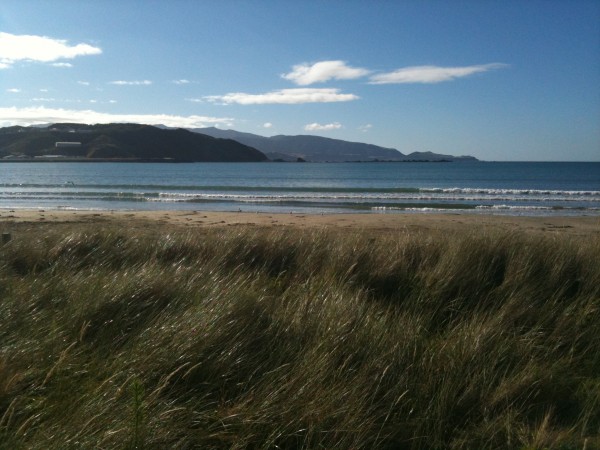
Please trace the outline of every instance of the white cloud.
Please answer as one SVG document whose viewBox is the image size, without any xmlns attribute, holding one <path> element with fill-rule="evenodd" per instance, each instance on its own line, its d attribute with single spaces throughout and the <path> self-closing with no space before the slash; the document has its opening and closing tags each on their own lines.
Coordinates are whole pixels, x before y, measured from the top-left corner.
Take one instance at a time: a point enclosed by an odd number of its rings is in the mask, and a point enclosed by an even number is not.
<svg viewBox="0 0 600 450">
<path fill-rule="evenodd" d="M 184 100 L 197 103 L 203 103 L 204 101 L 203 99 L 197 98 L 187 98 Z"/>
<path fill-rule="evenodd" d="M 71 68 L 74 66 L 70 63 L 60 62 L 56 63 L 53 63 L 52 66 L 57 67 L 67 68 Z"/>
<path fill-rule="evenodd" d="M 189 80 L 185 79 L 182 79 L 178 80 L 173 80 L 173 83 L 179 85 L 189 84 L 190 82 Z"/>
<path fill-rule="evenodd" d="M 377 74 L 370 77 L 370 84 L 389 84 L 412 83 L 423 83 L 430 84 L 448 81 L 478 73 L 486 72 L 492 70 L 507 67 L 507 65 L 499 63 L 459 67 L 418 66 L 407 67 L 386 73 Z"/>
<path fill-rule="evenodd" d="M 338 129 L 342 128 L 342 125 L 338 122 L 333 122 L 335 123 L 326 124 L 322 125 L 318 123 L 314 123 L 308 124 L 303 128 L 307 131 L 329 131 Z"/>
<path fill-rule="evenodd" d="M 45 88 L 41 88 L 43 89 L 39 89 L 39 91 L 45 93 L 49 92 L 49 90 Z"/>
<path fill-rule="evenodd" d="M 64 40 L 55 39 L 44 36 L 26 35 L 16 35 L 4 32 L 0 32 L 0 69 L 10 68 L 16 63 L 20 61 L 30 61 L 50 63 L 62 59 L 72 59 L 79 56 L 100 54 L 103 51 L 99 48 L 86 44 L 79 44 L 71 46 Z"/>
<path fill-rule="evenodd" d="M 372 124 L 366 124 L 358 127 L 358 130 L 363 132 L 367 132 L 368 131 L 372 128 Z"/>
<path fill-rule="evenodd" d="M 311 65 L 307 64 L 293 65 L 292 72 L 282 75 L 282 78 L 286 79 L 303 86 L 326 81 L 333 79 L 339 80 L 354 79 L 368 75 L 372 71 L 362 68 L 357 68 L 348 66 L 345 61 L 336 60 L 330 61 L 323 61 L 315 63 Z"/>
<path fill-rule="evenodd" d="M 57 99 L 54 98 L 42 97 L 34 97 L 36 98 L 32 98 L 31 101 L 38 102 L 53 102 Z"/>
<path fill-rule="evenodd" d="M 339 89 L 321 89 L 300 88 L 296 89 L 286 89 L 260 94 L 236 93 L 231 93 L 221 96 L 210 96 L 204 97 L 205 100 L 213 103 L 250 105 L 257 104 L 291 104 L 314 103 L 344 102 L 358 99 L 359 97 L 353 94 L 344 94 L 339 92 Z"/>
<path fill-rule="evenodd" d="M 86 81 L 78 81 L 77 83 L 84 86 L 90 86 L 90 82 Z"/>
<path fill-rule="evenodd" d="M 162 114 L 116 114 L 104 113 L 91 110 L 75 110 L 46 108 L 41 106 L 37 107 L 18 108 L 14 107 L 0 108 L 0 126 L 20 125 L 25 126 L 37 124 L 66 122 L 90 124 L 103 123 L 140 123 L 152 125 L 162 124 L 170 127 L 197 128 L 219 125 L 223 125 L 229 128 L 233 126 L 234 119 L 200 116 L 182 116 Z"/>
<path fill-rule="evenodd" d="M 142 85 L 144 86 L 151 85 L 153 81 L 147 80 L 135 80 L 131 81 L 117 80 L 118 81 L 113 81 L 108 84 L 110 84 L 122 86 L 138 86 Z"/>
<path fill-rule="evenodd" d="M 274 125 L 272 124 L 273 123 L 267 122 L 263 124 L 263 127 L 268 129 L 269 128 L 270 128 Z"/>
<path fill-rule="evenodd" d="M 5 92 L 14 93 L 20 93 L 21 91 L 21 89 L 17 88 L 10 88 L 5 90 L 7 91 Z"/>
</svg>

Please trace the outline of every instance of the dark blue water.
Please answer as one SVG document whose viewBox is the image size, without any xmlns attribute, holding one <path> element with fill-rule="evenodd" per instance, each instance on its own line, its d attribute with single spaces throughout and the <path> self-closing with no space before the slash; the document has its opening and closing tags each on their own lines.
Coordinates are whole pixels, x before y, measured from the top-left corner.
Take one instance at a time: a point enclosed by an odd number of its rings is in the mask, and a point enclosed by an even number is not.
<svg viewBox="0 0 600 450">
<path fill-rule="evenodd" d="M 185 164 L 163 163 L 46 163 L 0 163 L 0 208 L 110 209 L 133 210 L 198 210 L 296 212 L 460 212 L 532 215 L 600 215 L 600 163 L 534 163 L 512 162 L 410 163 L 201 163 Z"/>
</svg>

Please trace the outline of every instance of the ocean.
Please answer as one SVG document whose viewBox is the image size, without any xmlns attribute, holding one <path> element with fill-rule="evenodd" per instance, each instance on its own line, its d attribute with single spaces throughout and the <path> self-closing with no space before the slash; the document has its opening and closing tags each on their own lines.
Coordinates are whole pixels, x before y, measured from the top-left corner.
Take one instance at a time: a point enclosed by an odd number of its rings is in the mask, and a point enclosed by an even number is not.
<svg viewBox="0 0 600 450">
<path fill-rule="evenodd" d="M 524 215 L 600 215 L 600 163 L 554 162 L 350 163 L 24 163 L 0 163 L 0 209 L 147 210 L 193 210 L 328 213 L 416 213 L 431 212 Z"/>
</svg>

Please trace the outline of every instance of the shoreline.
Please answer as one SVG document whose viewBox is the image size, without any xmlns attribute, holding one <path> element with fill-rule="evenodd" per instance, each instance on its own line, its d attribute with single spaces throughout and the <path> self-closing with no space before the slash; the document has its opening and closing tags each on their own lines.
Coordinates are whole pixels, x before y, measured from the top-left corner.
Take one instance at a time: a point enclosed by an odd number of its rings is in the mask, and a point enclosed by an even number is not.
<svg viewBox="0 0 600 450">
<path fill-rule="evenodd" d="M 226 226 L 284 227 L 303 229 L 326 228 L 341 231 L 361 230 L 374 233 L 406 231 L 439 232 L 451 232 L 464 231 L 472 227 L 493 229 L 514 232 L 538 232 L 568 234 L 574 236 L 600 235 L 600 216 L 520 216 L 448 213 L 442 214 L 429 213 L 425 214 L 412 213 L 408 214 L 355 214 L 349 213 L 331 214 L 224 212 L 193 210 L 155 211 L 129 211 L 115 210 L 109 211 L 34 209 L 0 210 L 0 227 L 6 228 L 12 225 L 19 226 L 37 224 L 66 224 L 70 223 L 91 224 L 101 224 L 110 222 L 127 223 L 131 226 L 155 225 L 200 228 Z"/>
</svg>

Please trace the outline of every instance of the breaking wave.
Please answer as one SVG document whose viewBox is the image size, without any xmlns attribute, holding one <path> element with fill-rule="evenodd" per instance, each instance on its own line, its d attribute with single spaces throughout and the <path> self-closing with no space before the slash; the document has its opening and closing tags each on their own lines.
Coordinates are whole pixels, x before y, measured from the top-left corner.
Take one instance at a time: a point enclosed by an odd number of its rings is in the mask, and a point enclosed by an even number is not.
<svg viewBox="0 0 600 450">
<path fill-rule="evenodd" d="M 186 209 L 272 211 L 303 210 L 307 212 L 442 212 L 457 211 L 473 213 L 510 214 L 557 214 L 600 215 L 600 183 L 590 165 L 483 164 L 432 166 L 375 165 L 371 164 L 323 165 L 103 165 L 75 166 L 48 163 L 39 165 L 12 165 L 0 168 L 0 209 L 18 208 L 135 209 Z M 590 173 L 582 180 L 581 174 L 585 169 Z"/>
</svg>

